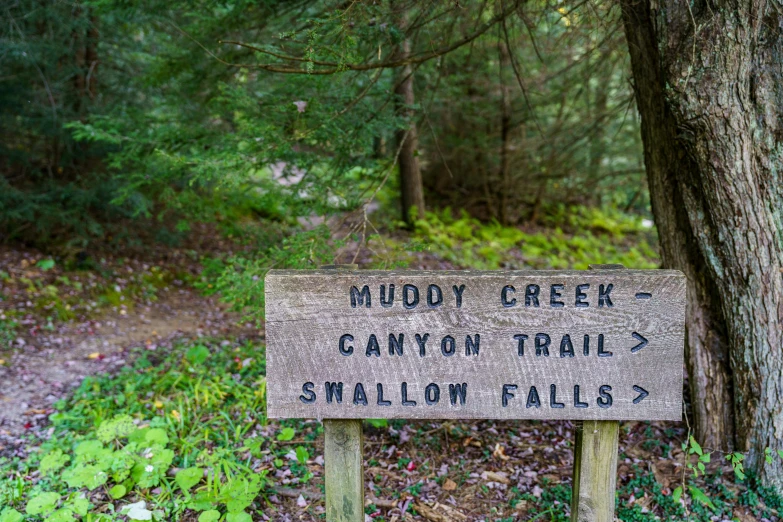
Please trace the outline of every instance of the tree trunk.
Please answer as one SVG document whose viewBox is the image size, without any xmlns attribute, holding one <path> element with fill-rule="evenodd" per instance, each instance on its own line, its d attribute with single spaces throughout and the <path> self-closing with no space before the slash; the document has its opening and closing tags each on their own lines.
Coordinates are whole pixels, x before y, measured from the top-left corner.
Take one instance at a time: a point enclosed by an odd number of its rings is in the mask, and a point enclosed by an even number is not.
<svg viewBox="0 0 783 522">
<path fill-rule="evenodd" d="M 406 65 L 400 69 L 400 76 L 395 89 L 397 114 L 404 118 L 407 122 L 407 129 L 400 129 L 396 131 L 396 139 L 399 150 L 398 158 L 402 214 L 403 220 L 408 226 L 412 226 L 415 220 L 424 217 L 425 203 L 421 172 L 417 155 L 418 143 L 417 125 L 414 118 L 415 114 L 413 107 L 415 102 L 412 66 Z M 399 45 L 398 55 L 400 59 L 406 59 L 410 54 L 411 50 L 410 41 L 406 38 Z M 403 15 L 400 22 L 400 30 L 404 31 L 408 19 Z M 412 215 L 413 207 L 417 211 Z"/>
<path fill-rule="evenodd" d="M 783 467 L 779 458 L 765 464 L 764 448 L 783 449 L 783 210 L 783 33 L 781 16 L 773 5 L 760 1 L 720 5 L 663 0 L 653 5 L 641 0 L 622 0 L 623 19 L 630 52 L 637 100 L 642 119 L 642 134 L 651 199 L 660 237 L 664 266 L 683 270 L 688 278 L 687 359 L 697 438 L 710 448 L 749 451 L 747 463 L 765 482 L 783 490 Z"/>
<path fill-rule="evenodd" d="M 99 61 L 98 56 L 97 49 L 99 41 L 98 17 L 92 13 L 89 18 L 90 24 L 87 33 L 87 37 L 85 55 L 85 64 L 87 68 L 85 80 L 85 84 L 86 92 L 90 98 L 94 100 L 97 95 L 97 69 Z"/>
<path fill-rule="evenodd" d="M 511 124 L 512 112 L 510 86 L 505 77 L 507 73 L 511 68 L 511 62 L 510 51 L 505 42 L 499 36 L 498 40 L 499 56 L 499 79 L 501 94 L 500 106 L 501 122 L 500 128 L 501 134 L 500 167 L 500 182 L 496 192 L 500 194 L 498 199 L 500 208 L 498 213 L 501 224 L 507 226 L 511 223 L 508 213 L 509 208 L 508 194 L 512 192 L 510 179 L 511 175 L 510 157 L 511 153 Z"/>
</svg>

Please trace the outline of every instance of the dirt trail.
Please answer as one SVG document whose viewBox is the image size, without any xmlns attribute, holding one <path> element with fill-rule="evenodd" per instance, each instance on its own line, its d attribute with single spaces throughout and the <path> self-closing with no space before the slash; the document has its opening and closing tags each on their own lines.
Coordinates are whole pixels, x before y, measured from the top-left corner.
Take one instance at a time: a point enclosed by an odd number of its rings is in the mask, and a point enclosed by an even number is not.
<svg viewBox="0 0 783 522">
<path fill-rule="evenodd" d="M 189 290 L 173 289 L 161 301 L 146 305 L 138 305 L 126 314 L 106 314 L 99 319 L 82 323 L 58 326 L 54 332 L 49 332 L 17 341 L 13 349 L 4 351 L 5 365 L 0 365 L 0 455 L 9 456 L 23 451 L 22 435 L 31 434 L 43 438 L 48 437 L 47 418 L 52 412 L 52 404 L 80 384 L 86 376 L 116 370 L 124 365 L 130 348 L 143 346 L 150 350 L 165 349 L 174 340 L 181 337 L 231 335 L 253 337 L 257 331 L 249 325 L 236 326 L 237 315 L 226 312 L 225 307 L 214 299 L 203 297 Z"/>
</svg>

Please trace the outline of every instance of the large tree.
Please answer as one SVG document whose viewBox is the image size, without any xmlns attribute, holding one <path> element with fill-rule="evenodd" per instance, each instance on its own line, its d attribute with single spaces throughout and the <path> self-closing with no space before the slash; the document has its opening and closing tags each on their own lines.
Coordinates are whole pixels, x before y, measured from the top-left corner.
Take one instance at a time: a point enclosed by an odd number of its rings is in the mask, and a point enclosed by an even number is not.
<svg viewBox="0 0 783 522">
<path fill-rule="evenodd" d="M 752 0 L 748 2 L 663 0 L 653 3 L 642 0 L 622 0 L 623 17 L 631 58 L 637 100 L 642 119 L 642 133 L 652 206 L 658 228 L 665 267 L 682 269 L 689 280 L 687 354 L 696 433 L 708 447 L 749 451 L 748 463 L 768 483 L 783 488 L 783 467 L 779 458 L 765 464 L 765 448 L 783 449 L 783 5 L 778 1 Z"/>
</svg>

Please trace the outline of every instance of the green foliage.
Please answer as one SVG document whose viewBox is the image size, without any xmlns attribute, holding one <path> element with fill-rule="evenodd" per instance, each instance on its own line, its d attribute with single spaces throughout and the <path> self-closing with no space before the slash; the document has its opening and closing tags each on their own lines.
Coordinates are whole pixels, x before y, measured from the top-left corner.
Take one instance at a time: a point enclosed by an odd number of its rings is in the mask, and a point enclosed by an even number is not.
<svg viewBox="0 0 783 522">
<path fill-rule="evenodd" d="M 179 470 L 174 477 L 177 484 L 183 492 L 187 492 L 200 482 L 204 475 L 204 469 L 197 467 L 193 467 Z"/>
<path fill-rule="evenodd" d="M 365 422 L 374 428 L 384 428 L 389 426 L 388 420 L 386 419 L 366 419 Z"/>
<path fill-rule="evenodd" d="M 682 483 L 673 489 L 670 500 L 679 507 L 688 495 L 691 500 L 691 508 L 695 514 L 705 517 L 727 515 L 731 515 L 731 502 L 735 500 L 734 494 L 725 488 L 718 488 L 717 495 L 701 488 L 691 481 L 683 477 Z M 689 435 L 687 441 L 682 443 L 682 449 L 686 456 L 685 467 L 691 472 L 694 479 L 701 477 L 705 478 L 708 486 L 712 483 L 707 466 L 712 460 L 712 455 L 716 451 L 706 451 L 693 436 Z M 783 500 L 778 494 L 751 481 L 748 488 L 740 494 L 740 503 L 755 507 L 760 505 L 758 494 L 769 495 L 765 498 L 766 506 L 774 509 L 777 505 L 783 505 Z M 741 453 L 733 452 L 725 455 L 725 459 L 730 463 L 738 481 L 744 481 L 746 477 L 743 462 L 746 456 Z M 656 495 L 656 502 L 659 507 L 663 507 L 664 513 L 668 513 L 665 499 L 659 499 Z M 767 462 L 771 464 L 772 450 L 768 447 L 765 451 Z"/>
<path fill-rule="evenodd" d="M 4 508 L 0 513 L 0 522 L 23 522 L 24 516 L 13 508 Z"/>
<path fill-rule="evenodd" d="M 292 440 L 295 434 L 295 429 L 288 427 L 284 427 L 277 436 L 277 440 L 282 441 L 288 441 Z"/>
<path fill-rule="evenodd" d="M 268 270 L 272 268 L 312 269 L 332 262 L 336 252 L 345 242 L 332 239 L 328 226 L 321 225 L 311 230 L 301 232 L 285 238 L 279 245 L 275 244 L 253 256 L 233 256 L 224 261 L 211 261 L 207 268 L 213 276 L 204 278 L 195 285 L 207 293 L 220 292 L 223 300 L 231 304 L 233 309 L 244 312 L 248 317 L 259 320 L 263 316 L 264 304 L 264 278 Z M 211 278 L 218 273 L 216 280 Z"/>
<path fill-rule="evenodd" d="M 87 378 L 72 398 L 57 404 L 58 411 L 51 416 L 56 435 L 43 446 L 40 460 L 6 462 L 0 465 L 2 474 L 30 473 L 36 470 L 46 478 L 36 485 L 23 481 L 19 490 L 0 489 L 0 504 L 48 521 L 71 520 L 77 516 L 107 516 L 103 503 L 83 497 L 81 492 L 103 488 L 131 520 L 168 520 L 178 518 L 185 510 L 218 512 L 242 521 L 269 483 L 265 471 L 254 471 L 247 466 L 244 436 L 253 425 L 243 421 L 249 417 L 264 422 L 264 362 L 259 347 L 249 344 L 230 349 L 209 351 L 209 339 L 196 344 L 179 345 L 163 359 L 150 360 L 146 353 L 116 376 Z M 307 450 L 296 449 L 302 476 L 306 476 Z M 208 366 L 192 354 L 201 354 L 203 349 L 211 354 Z M 13 521 L 14 513 L 7 510 L 1 516 Z"/>
<path fill-rule="evenodd" d="M 612 211 L 601 212 L 595 209 L 576 207 L 571 211 L 569 224 L 575 232 L 569 234 L 558 228 L 532 233 L 527 233 L 515 227 L 504 227 L 497 223 L 484 224 L 463 212 L 459 218 L 453 217 L 450 210 L 446 209 L 439 213 L 427 213 L 426 218 L 416 222 L 416 235 L 428 243 L 432 251 L 458 266 L 483 269 L 514 268 L 565 268 L 586 269 L 590 263 L 620 263 L 629 268 L 654 268 L 658 266 L 655 253 L 644 238 L 641 220 Z M 629 241 L 628 236 L 636 236 L 634 242 Z"/>
</svg>

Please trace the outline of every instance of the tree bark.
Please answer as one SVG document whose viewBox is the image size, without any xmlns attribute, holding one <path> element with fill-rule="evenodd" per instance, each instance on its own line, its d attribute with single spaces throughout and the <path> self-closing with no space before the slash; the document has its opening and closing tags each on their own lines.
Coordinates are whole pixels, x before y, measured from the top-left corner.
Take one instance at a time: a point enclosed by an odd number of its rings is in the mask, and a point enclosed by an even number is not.
<svg viewBox="0 0 783 522">
<path fill-rule="evenodd" d="M 413 69 L 411 65 L 406 65 L 400 69 L 399 79 L 395 89 L 397 114 L 407 120 L 407 128 L 396 130 L 396 139 L 399 152 L 398 158 L 402 216 L 403 220 L 409 227 L 413 226 L 414 221 L 424 217 L 425 203 L 422 179 L 419 161 L 417 156 L 418 142 L 417 126 L 414 118 L 415 114 L 413 107 L 415 103 L 413 76 Z M 410 41 L 406 38 L 399 43 L 398 57 L 403 60 L 410 55 L 411 49 Z M 407 17 L 402 14 L 399 25 L 402 32 L 407 25 Z M 413 207 L 417 210 L 412 214 Z"/>
<path fill-rule="evenodd" d="M 709 448 L 749 451 L 747 465 L 767 483 L 783 491 L 783 467 L 779 458 L 765 464 L 764 448 L 783 449 L 783 187 L 783 33 L 780 6 L 757 0 L 745 3 L 662 0 L 654 4 L 639 0 L 621 0 L 623 19 L 630 52 L 637 101 L 642 120 L 642 134 L 652 205 L 660 237 L 664 266 L 685 271 L 689 284 L 686 354 L 697 437 Z"/>
</svg>

